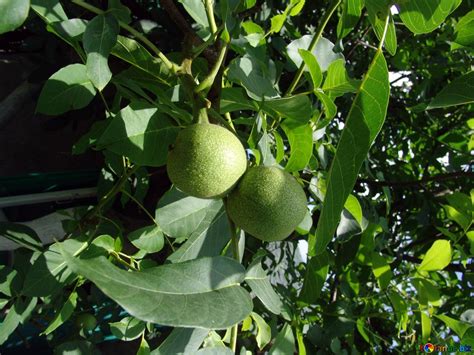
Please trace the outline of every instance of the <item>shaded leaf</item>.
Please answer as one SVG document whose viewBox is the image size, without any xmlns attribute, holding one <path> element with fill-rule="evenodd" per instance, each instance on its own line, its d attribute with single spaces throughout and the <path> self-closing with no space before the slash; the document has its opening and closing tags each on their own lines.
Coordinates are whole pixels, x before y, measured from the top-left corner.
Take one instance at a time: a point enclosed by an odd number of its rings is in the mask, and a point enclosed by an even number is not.
<svg viewBox="0 0 474 355">
<path fill-rule="evenodd" d="M 160 228 L 155 225 L 145 227 L 141 228 L 132 232 L 128 236 L 128 238 L 135 247 L 148 253 L 154 253 L 159 251 L 163 248 L 164 244 L 164 237 L 162 232 Z"/>
<path fill-rule="evenodd" d="M 75 309 L 77 304 L 78 295 L 74 290 L 70 295 L 58 313 L 57 312 L 53 320 L 43 332 L 42 334 L 47 335 L 54 331 L 68 320 L 73 313 Z"/>
<path fill-rule="evenodd" d="M 416 34 L 428 33 L 436 29 L 446 18 L 452 12 L 461 4 L 462 0 L 440 0 L 436 1 L 424 0 L 411 0 L 409 1 L 404 1 L 399 3 L 400 17 L 409 30 Z"/>
<path fill-rule="evenodd" d="M 20 324 L 24 322 L 34 309 L 37 303 L 37 298 L 29 298 L 25 299 L 19 298 L 9 310 L 6 316 L 1 325 L 0 330 L 0 345 L 2 345 L 15 330 L 18 326 Z"/>
<path fill-rule="evenodd" d="M 167 159 L 169 145 L 175 141 L 179 128 L 173 125 L 170 119 L 161 112 L 153 105 L 143 102 L 135 101 L 120 111 L 107 128 L 99 140 L 97 144 L 99 148 L 105 148 L 117 154 L 128 157 L 134 163 L 147 166 L 161 166 L 165 164 Z"/>
<path fill-rule="evenodd" d="M 118 322 L 108 323 L 112 334 L 118 339 L 125 341 L 130 341 L 136 339 L 141 336 L 144 331 L 146 327 L 146 323 L 133 317 L 126 317 Z"/>
<path fill-rule="evenodd" d="M 275 116 L 279 116 L 283 118 L 288 118 L 294 121 L 298 121 L 300 123 L 307 123 L 312 116 L 313 112 L 311 102 L 307 96 L 299 95 L 293 95 L 295 96 L 265 101 L 263 105 L 263 109 L 271 115 L 275 117 Z"/>
<path fill-rule="evenodd" d="M 359 20 L 362 10 L 364 4 L 362 0 L 344 0 L 342 6 L 342 14 L 339 18 L 339 21 L 337 27 L 337 35 L 338 39 L 342 39 L 348 34 L 350 33 Z"/>
<path fill-rule="evenodd" d="M 167 235 L 173 238 L 188 238 L 198 227 L 203 226 L 203 221 L 207 218 L 208 222 L 211 216 L 208 214 L 213 212 L 215 216 L 223 205 L 221 200 L 203 199 L 192 197 L 172 187 L 169 191 L 167 191 L 159 201 L 157 207 L 155 214 L 155 218 L 163 232 Z"/>
<path fill-rule="evenodd" d="M 474 102 L 474 70 L 455 79 L 450 83 L 435 96 L 431 101 L 427 108 L 428 109 L 441 108 L 453 106 L 466 104 Z"/>
<path fill-rule="evenodd" d="M 225 246 L 230 241 L 230 232 L 227 215 L 222 205 L 217 203 L 207 209 L 207 212 L 204 218 L 195 231 L 189 236 L 188 240 L 167 258 L 168 261 L 175 263 L 207 256 L 213 256 L 220 255 Z"/>
<path fill-rule="evenodd" d="M 82 64 L 71 64 L 61 69 L 51 76 L 46 82 L 40 94 L 37 105 L 37 111 L 44 114 L 53 115 L 58 115 L 73 110 L 80 109 L 88 105 L 92 100 L 96 93 L 95 89 L 92 83 L 89 79 L 86 72 L 86 66 Z"/>
<path fill-rule="evenodd" d="M 105 87 L 112 77 L 112 73 L 109 68 L 108 63 L 108 57 L 117 40 L 117 36 L 119 32 L 119 25 L 116 19 L 110 15 L 98 15 L 89 22 L 83 35 L 83 41 L 84 49 L 87 55 L 87 60 L 86 64 L 87 70 L 87 75 L 96 88 L 100 91 Z"/>
<path fill-rule="evenodd" d="M 191 328 L 174 328 L 168 337 L 162 342 L 158 348 L 151 352 L 151 355 L 164 355 L 187 354 L 195 353 L 199 348 L 209 332 L 209 329 Z"/>
<path fill-rule="evenodd" d="M 0 236 L 4 238 L 8 239 L 14 242 L 20 246 L 27 248 L 34 251 L 39 251 L 43 250 L 43 246 L 41 240 L 35 231 L 29 227 L 25 225 L 6 222 L 0 222 Z"/>
<path fill-rule="evenodd" d="M 389 286 L 390 282 L 393 278 L 393 274 L 389 265 L 384 257 L 377 252 L 373 252 L 371 257 L 372 263 L 372 270 L 378 282 L 381 289 L 384 290 Z"/>
<path fill-rule="evenodd" d="M 320 295 L 328 273 L 329 267 L 329 261 L 328 254 L 325 252 L 317 256 L 310 258 L 307 263 L 305 276 L 303 286 L 299 298 L 302 301 L 308 304 L 314 304 L 318 299 Z"/>
<path fill-rule="evenodd" d="M 295 341 L 293 333 L 290 324 L 285 324 L 278 334 L 270 350 L 269 351 L 269 355 L 282 355 L 293 354 L 295 351 Z"/>
<path fill-rule="evenodd" d="M 333 43 L 327 39 L 322 36 L 317 43 L 312 53 L 316 58 L 322 72 L 325 72 L 328 68 L 330 64 L 336 60 L 345 58 L 341 53 L 336 53 L 333 51 L 334 47 Z M 295 65 L 298 67 L 302 64 L 303 60 L 300 54 L 299 49 L 307 50 L 308 49 L 313 37 L 312 35 L 305 35 L 300 38 L 291 42 L 287 47 L 287 51 L 288 55 Z M 305 70 L 309 70 L 307 67 Z"/>
<path fill-rule="evenodd" d="M 63 242 L 53 244 L 35 260 L 26 276 L 22 292 L 24 295 L 42 297 L 55 294 L 66 284 L 71 281 L 74 277 L 68 268 L 60 250 L 64 249 L 73 254 L 83 249 L 86 244 L 73 239 L 68 239 Z"/>
<path fill-rule="evenodd" d="M 474 10 L 468 13 L 460 19 L 455 28 L 456 34 L 455 38 L 455 42 L 464 46 L 474 46 Z"/>
<path fill-rule="evenodd" d="M 329 94 L 333 97 L 337 97 L 346 94 L 344 93 L 356 92 L 359 87 L 359 81 L 354 79 L 350 78 L 345 67 L 345 63 L 343 59 L 338 59 L 331 63 L 331 64 L 328 68 L 328 72 L 322 88 L 325 92 Z"/>
<path fill-rule="evenodd" d="M 254 259 L 248 268 L 245 278 L 246 283 L 247 283 L 255 294 L 269 311 L 277 315 L 281 313 L 282 307 L 283 305 L 278 295 L 273 288 L 266 273 L 262 267 L 261 262 L 263 257 L 261 256 Z"/>
<path fill-rule="evenodd" d="M 152 56 L 148 51 L 148 50 L 135 40 L 119 35 L 115 45 L 109 53 L 129 63 L 135 67 L 144 71 L 156 78 L 160 80 L 160 82 L 168 84 L 169 76 L 169 71 L 165 65 L 158 59 Z"/>
<path fill-rule="evenodd" d="M 260 315 L 254 312 L 251 312 L 250 316 L 254 319 L 257 331 L 256 337 L 257 343 L 257 345 L 260 350 L 262 349 L 270 342 L 271 338 L 271 328 L 266 322 Z"/>
<path fill-rule="evenodd" d="M 467 330 L 472 327 L 472 324 L 460 321 L 456 319 L 450 317 L 446 315 L 436 315 L 434 316 L 441 320 L 452 330 L 462 339 Z"/>
<path fill-rule="evenodd" d="M 244 269 L 239 263 L 232 259 L 225 257 L 203 258 L 182 263 L 170 264 L 149 268 L 141 272 L 127 272 L 116 267 L 104 257 L 82 260 L 63 253 L 69 267 L 75 272 L 94 282 L 99 289 L 125 309 L 129 314 L 141 320 L 170 326 L 221 329 L 227 328 L 243 320 L 252 311 L 252 304 L 249 293 L 238 285 L 244 278 Z"/>
<path fill-rule="evenodd" d="M 68 19 L 68 18 L 59 0 L 31 0 L 31 7 L 37 14 L 39 16 L 47 23 L 51 23 L 59 21 L 64 21 Z"/>
<path fill-rule="evenodd" d="M 389 92 L 388 72 L 387 65 L 382 53 L 378 50 L 359 89 L 350 111 L 329 172 L 326 196 L 315 235 L 309 238 L 309 251 L 310 255 L 320 254 L 332 238 L 338 224 L 343 207 L 356 181 L 359 170 L 366 157 L 371 145 L 378 134 L 384 122 L 388 106 Z"/>
</svg>

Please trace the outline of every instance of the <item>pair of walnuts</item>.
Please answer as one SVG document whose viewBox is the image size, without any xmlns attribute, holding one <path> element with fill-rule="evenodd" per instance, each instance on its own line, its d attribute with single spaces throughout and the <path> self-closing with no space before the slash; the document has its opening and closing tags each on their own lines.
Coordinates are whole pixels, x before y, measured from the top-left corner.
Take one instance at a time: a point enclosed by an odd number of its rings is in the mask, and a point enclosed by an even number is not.
<svg viewBox="0 0 474 355">
<path fill-rule="evenodd" d="M 246 153 L 243 146 L 237 137 L 225 128 L 214 124 L 204 123 L 197 123 L 187 127 L 179 133 L 173 149 L 168 156 L 167 169 L 169 177 L 176 187 L 189 195 L 200 198 L 222 198 L 227 196 L 227 212 L 231 220 L 238 226 L 256 238 L 267 241 L 285 240 L 303 219 L 307 210 L 307 200 L 303 189 L 290 174 L 277 167 L 257 166 L 247 169 L 247 162 Z"/>
</svg>

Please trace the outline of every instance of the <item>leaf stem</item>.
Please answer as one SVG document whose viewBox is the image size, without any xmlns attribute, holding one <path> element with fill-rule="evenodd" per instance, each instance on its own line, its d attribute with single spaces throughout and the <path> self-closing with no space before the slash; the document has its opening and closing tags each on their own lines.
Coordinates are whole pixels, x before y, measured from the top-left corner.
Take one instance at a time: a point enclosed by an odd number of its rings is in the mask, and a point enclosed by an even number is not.
<svg viewBox="0 0 474 355">
<path fill-rule="evenodd" d="M 213 84 L 222 64 L 224 61 L 225 56 L 227 51 L 227 44 L 226 44 L 221 47 L 217 60 L 214 65 L 211 71 L 210 72 L 199 85 L 195 88 L 194 92 L 197 93 L 201 92 L 211 87 Z"/>
<path fill-rule="evenodd" d="M 317 43 L 321 37 L 324 30 L 331 17 L 337 8 L 340 4 L 342 0 L 334 0 L 332 5 L 326 12 L 323 17 L 319 26 L 308 48 L 308 51 L 312 52 Z M 298 84 L 303 74 L 305 67 L 304 60 L 298 69 L 298 70 L 293 80 L 284 96 L 289 96 L 294 90 Z"/>
<path fill-rule="evenodd" d="M 132 27 L 122 21 L 118 21 L 119 25 L 124 29 L 144 43 L 146 45 L 160 58 L 170 71 L 174 73 L 178 70 L 179 66 L 175 63 L 171 62 L 156 46 L 141 33 L 136 30 Z M 85 9 L 97 14 L 103 14 L 106 12 L 82 0 L 71 0 L 71 2 Z"/>
<path fill-rule="evenodd" d="M 378 51 L 382 51 L 382 47 L 383 47 L 388 30 L 389 25 L 390 21 L 390 12 L 388 11 L 385 21 L 383 33 L 381 38 L 380 41 L 379 45 L 377 49 Z"/>
<path fill-rule="evenodd" d="M 211 32 L 214 35 L 217 31 L 217 27 L 215 19 L 214 12 L 213 8 L 214 2 L 213 0 L 205 0 L 206 15 L 207 15 L 208 20 Z"/>
<path fill-rule="evenodd" d="M 234 222 L 229 218 L 227 211 L 227 202 L 224 198 L 224 206 L 225 206 L 229 224 L 229 227 L 231 235 L 231 239 L 232 251 L 234 259 L 240 262 L 239 247 L 239 242 L 236 231 L 236 226 Z M 236 353 L 238 333 L 238 328 L 239 324 L 235 324 L 231 329 L 230 342 L 230 347 L 233 352 Z"/>
</svg>

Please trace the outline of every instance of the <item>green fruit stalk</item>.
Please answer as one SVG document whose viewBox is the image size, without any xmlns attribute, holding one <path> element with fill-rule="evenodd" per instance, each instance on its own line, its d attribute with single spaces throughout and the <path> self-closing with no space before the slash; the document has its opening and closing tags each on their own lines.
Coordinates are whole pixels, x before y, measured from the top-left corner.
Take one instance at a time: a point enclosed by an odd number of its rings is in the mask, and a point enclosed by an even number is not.
<svg viewBox="0 0 474 355">
<path fill-rule="evenodd" d="M 304 191 L 292 175 L 276 167 L 257 166 L 249 169 L 242 178 L 237 186 L 229 195 L 227 201 L 227 210 L 230 218 L 235 224 L 256 238 L 266 241 L 276 241 L 285 239 L 289 236 L 303 219 L 307 211 L 307 199 Z"/>
<path fill-rule="evenodd" d="M 228 130 L 220 126 L 206 123 L 198 123 L 187 127 L 179 133 L 173 149 L 168 155 L 167 170 L 169 178 L 178 189 L 192 196 L 200 198 L 220 198 L 227 195 L 247 169 L 247 161 L 244 147 L 235 135 Z"/>
</svg>

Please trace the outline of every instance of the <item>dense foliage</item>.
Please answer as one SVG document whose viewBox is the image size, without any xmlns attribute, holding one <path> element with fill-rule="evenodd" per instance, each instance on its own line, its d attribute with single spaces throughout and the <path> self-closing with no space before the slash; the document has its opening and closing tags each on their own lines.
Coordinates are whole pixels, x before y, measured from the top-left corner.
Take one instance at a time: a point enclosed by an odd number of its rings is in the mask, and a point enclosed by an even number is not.
<svg viewBox="0 0 474 355">
<path fill-rule="evenodd" d="M 472 0 L 335 0 L 331 1 L 181 0 L 8 0 L 0 2 L 0 38 L 4 52 L 38 52 L 55 71 L 45 82 L 37 103 L 37 112 L 67 120 L 72 109 L 94 115 L 90 132 L 72 147 L 72 155 L 91 149 L 103 152 L 104 164 L 98 185 L 98 203 L 65 217 L 66 234 L 63 240 L 44 247 L 33 230 L 19 224 L 0 223 L 0 235 L 18 243 L 13 265 L 0 265 L 0 306 L 4 315 L 0 330 L 0 343 L 7 344 L 9 337 L 21 324 L 34 323 L 53 350 L 60 352 L 76 348 L 91 354 L 111 334 L 121 342 L 133 341 L 138 354 L 215 353 L 326 354 L 411 353 L 425 343 L 474 346 L 474 239 L 473 220 L 474 76 L 472 58 L 474 47 L 474 13 Z M 188 125 L 210 121 L 235 133 L 246 149 L 249 166 L 279 166 L 292 175 L 304 189 L 309 202 L 306 217 L 284 242 L 264 242 L 237 228 L 226 212 L 226 199 L 202 199 L 187 195 L 171 185 L 166 176 L 166 160 L 179 132 Z M 281 208 L 260 215 L 283 215 L 292 208 L 285 202 Z M 239 214 L 252 212 L 241 205 Z M 277 224 L 261 221 L 262 226 Z"/>
</svg>

